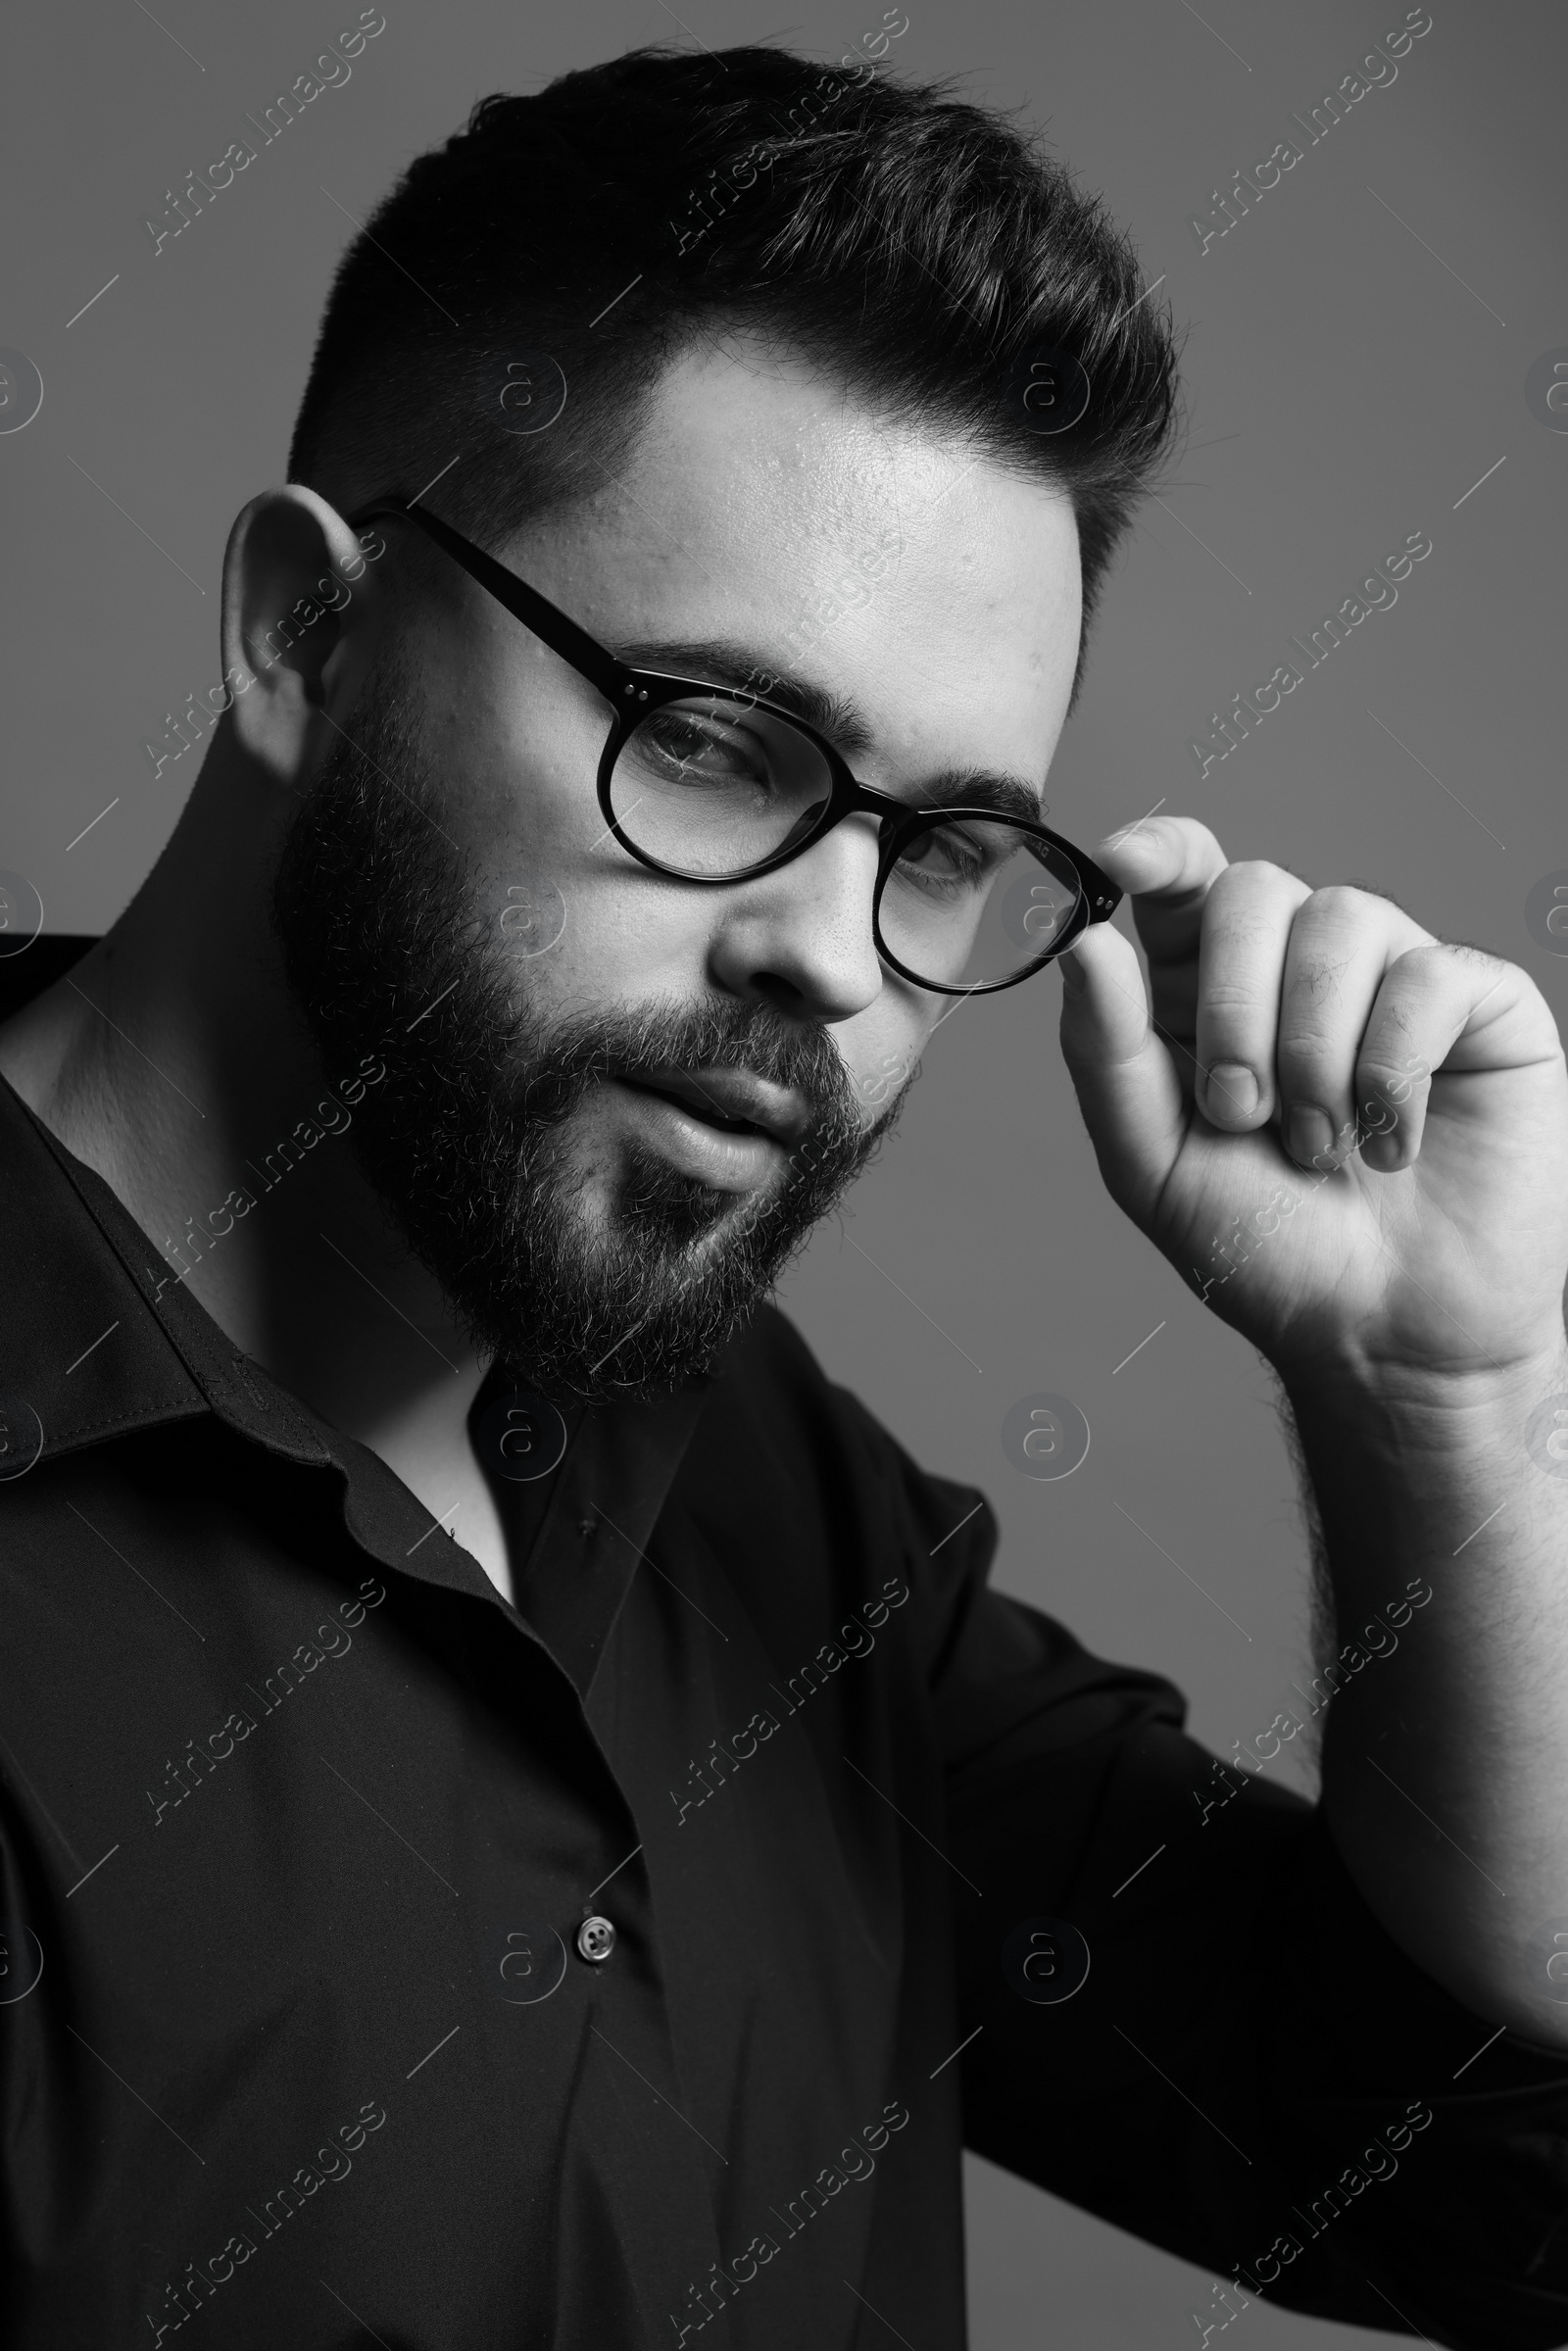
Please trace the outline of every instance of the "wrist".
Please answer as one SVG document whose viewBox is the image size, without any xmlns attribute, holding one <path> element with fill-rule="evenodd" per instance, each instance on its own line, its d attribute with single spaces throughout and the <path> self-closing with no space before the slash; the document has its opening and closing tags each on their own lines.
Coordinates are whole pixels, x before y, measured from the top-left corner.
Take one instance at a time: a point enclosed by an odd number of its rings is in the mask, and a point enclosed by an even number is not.
<svg viewBox="0 0 1568 2351">
<path fill-rule="evenodd" d="M 1408 1422 L 1416 1429 L 1427 1423 L 1448 1437 L 1470 1425 L 1493 1432 L 1501 1426 L 1521 1426 L 1542 1401 L 1560 1391 L 1568 1393 L 1568 1338 L 1559 1327 L 1531 1349 L 1478 1366 L 1473 1362 L 1457 1367 L 1372 1356 L 1351 1344 L 1306 1366 L 1276 1367 L 1298 1424 L 1318 1423 L 1352 1428 Z"/>
<path fill-rule="evenodd" d="M 1284 1377 L 1285 1392 L 1327 1530 L 1348 1508 L 1363 1519 L 1379 1515 L 1382 1502 L 1421 1517 L 1424 1504 L 1439 1508 L 1534 1473 L 1568 1480 L 1568 1343 L 1559 1335 L 1551 1347 L 1482 1370 L 1444 1371 L 1432 1366 L 1343 1361 L 1329 1373 L 1317 1366 L 1309 1379 Z"/>
</svg>

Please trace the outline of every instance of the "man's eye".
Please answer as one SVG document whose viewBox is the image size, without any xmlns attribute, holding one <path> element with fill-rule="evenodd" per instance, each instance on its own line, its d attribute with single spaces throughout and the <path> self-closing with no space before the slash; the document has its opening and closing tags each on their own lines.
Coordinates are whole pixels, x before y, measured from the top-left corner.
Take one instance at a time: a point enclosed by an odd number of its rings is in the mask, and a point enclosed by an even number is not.
<svg viewBox="0 0 1568 2351">
<path fill-rule="evenodd" d="M 990 867 L 981 847 L 956 828 L 948 825 L 922 834 L 901 851 L 898 871 L 928 890 L 955 891 L 975 888 L 985 877 Z"/>
<path fill-rule="evenodd" d="M 764 786 L 769 782 L 769 766 L 760 743 L 740 727 L 699 713 L 673 709 L 654 712 L 638 727 L 633 746 L 642 762 L 662 780 L 694 784 Z"/>
</svg>

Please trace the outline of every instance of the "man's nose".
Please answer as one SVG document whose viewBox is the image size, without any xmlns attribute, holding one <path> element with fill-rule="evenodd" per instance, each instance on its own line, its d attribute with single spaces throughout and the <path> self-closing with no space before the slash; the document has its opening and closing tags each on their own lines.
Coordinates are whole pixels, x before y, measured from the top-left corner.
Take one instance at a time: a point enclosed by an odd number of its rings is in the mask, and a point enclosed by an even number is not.
<svg viewBox="0 0 1568 2351">
<path fill-rule="evenodd" d="M 884 983 L 884 970 L 873 942 L 872 909 L 878 859 L 878 826 L 874 815 L 852 813 L 803 855 L 774 873 L 736 887 L 710 949 L 714 980 L 734 994 L 761 998 L 792 1016 L 830 1021 L 845 1020 L 873 1003 Z"/>
</svg>

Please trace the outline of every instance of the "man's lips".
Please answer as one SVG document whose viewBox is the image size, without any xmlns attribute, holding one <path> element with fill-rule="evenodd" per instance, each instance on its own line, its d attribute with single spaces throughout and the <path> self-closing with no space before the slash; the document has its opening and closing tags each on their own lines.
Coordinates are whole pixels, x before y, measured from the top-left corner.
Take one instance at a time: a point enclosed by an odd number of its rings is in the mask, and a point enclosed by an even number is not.
<svg viewBox="0 0 1568 2351">
<path fill-rule="evenodd" d="M 742 1068 L 718 1067 L 694 1071 L 663 1067 L 622 1082 L 636 1089 L 662 1096 L 721 1131 L 761 1134 L 789 1151 L 803 1139 L 810 1123 L 809 1107 L 797 1092 L 770 1083 Z"/>
</svg>

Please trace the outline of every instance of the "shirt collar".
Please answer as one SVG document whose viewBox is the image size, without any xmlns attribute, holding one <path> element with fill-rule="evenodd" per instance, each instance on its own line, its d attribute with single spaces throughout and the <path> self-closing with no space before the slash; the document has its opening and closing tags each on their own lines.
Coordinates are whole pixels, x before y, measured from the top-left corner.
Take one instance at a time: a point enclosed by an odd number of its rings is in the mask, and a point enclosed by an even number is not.
<svg viewBox="0 0 1568 2351">
<path fill-rule="evenodd" d="M 0 1443 L 27 1467 L 145 1429 L 210 1412 L 254 1444 L 304 1465 L 340 1468 L 348 1482 L 343 1506 L 350 1531 L 375 1557 L 425 1582 L 494 1596 L 489 1580 L 462 1545 L 440 1539 L 432 1516 L 376 1453 L 326 1423 L 233 1344 L 151 1244 L 108 1184 L 68 1150 L 5 1080 L 0 1081 Z M 649 1406 L 629 1399 L 575 1417 L 570 1443 L 522 1570 L 519 1603 L 565 1658 L 570 1677 L 585 1688 L 687 1446 L 710 1381 Z M 576 1530 L 590 1520 L 599 1524 L 603 1567 L 583 1580 Z"/>
<path fill-rule="evenodd" d="M 257 1443 L 305 1463 L 325 1464 L 333 1456 L 312 1415 L 234 1346 L 157 1252 L 106 1182 L 71 1152 L 4 1079 L 0 1077 L 0 1188 L 7 1209 L 0 1221 L 0 1396 L 30 1408 L 42 1432 L 41 1458 L 52 1459 L 103 1441 L 211 1410 Z"/>
</svg>

